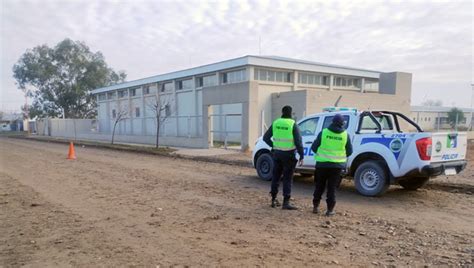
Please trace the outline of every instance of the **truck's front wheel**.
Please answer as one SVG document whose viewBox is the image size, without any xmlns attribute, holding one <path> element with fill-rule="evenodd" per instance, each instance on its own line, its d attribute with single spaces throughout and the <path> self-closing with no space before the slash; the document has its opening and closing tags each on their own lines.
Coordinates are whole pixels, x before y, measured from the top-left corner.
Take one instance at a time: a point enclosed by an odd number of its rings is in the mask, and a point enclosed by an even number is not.
<svg viewBox="0 0 474 268">
<path fill-rule="evenodd" d="M 388 173 L 386 169 L 380 162 L 376 161 L 368 161 L 361 164 L 356 170 L 354 177 L 355 182 L 355 186 L 358 192 L 363 195 L 368 196 L 377 196 L 381 195 L 388 189 L 389 185 L 388 177 Z"/>
<path fill-rule="evenodd" d="M 397 182 L 405 189 L 408 190 L 417 190 L 417 189 L 422 187 L 423 186 L 428 182 L 429 178 L 430 177 L 421 177 L 417 178 L 412 178 L 404 179 Z"/>
<path fill-rule="evenodd" d="M 264 153 L 260 155 L 259 155 L 256 162 L 256 169 L 259 177 L 263 180 L 270 181 L 272 178 L 274 163 L 272 157 L 270 153 Z"/>
</svg>

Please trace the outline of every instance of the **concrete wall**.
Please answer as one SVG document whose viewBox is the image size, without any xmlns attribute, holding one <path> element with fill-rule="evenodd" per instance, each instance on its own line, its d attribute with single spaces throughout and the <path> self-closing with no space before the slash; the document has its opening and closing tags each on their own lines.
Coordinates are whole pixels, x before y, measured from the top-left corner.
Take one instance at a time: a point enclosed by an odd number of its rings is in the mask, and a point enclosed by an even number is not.
<svg viewBox="0 0 474 268">
<path fill-rule="evenodd" d="M 272 99 L 273 93 L 284 92 L 288 92 L 293 90 L 293 87 L 288 85 L 283 85 L 264 83 L 255 81 L 254 83 L 257 83 L 258 87 L 258 110 L 260 113 L 259 117 L 258 130 L 260 135 L 267 130 L 264 126 L 262 129 L 262 123 L 268 128 L 272 123 L 275 119 L 275 116 L 273 112 L 273 103 Z M 261 121 L 262 114 L 263 110 L 263 122 Z"/>
<path fill-rule="evenodd" d="M 101 133 L 97 131 L 98 125 L 97 120 L 89 119 L 44 119 L 37 121 L 38 135 L 81 140 L 102 141 L 107 142 L 111 141 L 112 135 L 108 133 Z M 160 146 L 171 146 L 197 148 L 202 148 L 208 143 L 199 137 L 178 137 L 160 136 Z M 116 142 L 154 145 L 156 141 L 156 135 L 133 135 L 121 134 L 116 132 L 114 139 Z"/>
<path fill-rule="evenodd" d="M 272 119 L 274 120 L 277 118 L 281 117 L 282 112 L 281 111 L 284 106 L 289 105 L 293 108 L 293 117 L 297 120 L 303 118 L 306 114 L 307 105 L 306 101 L 308 93 L 308 90 L 298 90 L 296 91 L 288 92 L 284 92 L 272 94 Z"/>
</svg>

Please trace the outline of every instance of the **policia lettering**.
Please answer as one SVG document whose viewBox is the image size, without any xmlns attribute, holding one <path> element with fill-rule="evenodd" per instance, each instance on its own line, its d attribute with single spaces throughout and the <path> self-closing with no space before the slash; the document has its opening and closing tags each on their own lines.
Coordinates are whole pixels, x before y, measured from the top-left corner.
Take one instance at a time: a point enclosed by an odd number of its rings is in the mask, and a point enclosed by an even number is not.
<svg viewBox="0 0 474 268">
<path fill-rule="evenodd" d="M 347 130 L 340 133 L 336 133 L 326 128 L 322 132 L 321 139 L 321 143 L 314 157 L 317 162 L 323 162 L 342 163 L 346 162 L 346 152 L 345 148 L 347 141 Z"/>
<path fill-rule="evenodd" d="M 273 122 L 272 126 L 273 138 L 273 149 L 284 151 L 290 151 L 296 149 L 294 141 L 293 132 L 293 127 L 295 123 L 294 119 L 283 118 L 279 118 Z"/>
</svg>

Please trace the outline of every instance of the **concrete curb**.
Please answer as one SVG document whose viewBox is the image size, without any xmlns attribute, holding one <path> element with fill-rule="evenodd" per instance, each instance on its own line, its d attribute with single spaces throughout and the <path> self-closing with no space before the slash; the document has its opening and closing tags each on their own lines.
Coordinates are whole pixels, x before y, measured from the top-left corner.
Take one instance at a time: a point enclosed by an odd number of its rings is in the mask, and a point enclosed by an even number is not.
<svg viewBox="0 0 474 268">
<path fill-rule="evenodd" d="M 177 154 L 171 149 L 161 151 L 157 151 L 154 147 L 150 147 L 119 144 L 114 144 L 114 145 L 98 142 L 79 140 L 74 141 L 75 145 L 83 146 L 81 145 L 92 147 L 120 151 L 142 154 L 154 155 L 166 157 L 190 160 L 202 162 L 214 163 L 237 166 L 246 167 L 252 167 L 251 161 L 223 159 L 220 159 L 214 156 L 213 157 L 199 156 L 193 156 Z M 71 141 L 64 139 L 48 138 L 42 138 L 31 136 L 18 136 L 4 136 L 7 138 L 29 140 L 51 143 L 67 144 Z"/>
</svg>

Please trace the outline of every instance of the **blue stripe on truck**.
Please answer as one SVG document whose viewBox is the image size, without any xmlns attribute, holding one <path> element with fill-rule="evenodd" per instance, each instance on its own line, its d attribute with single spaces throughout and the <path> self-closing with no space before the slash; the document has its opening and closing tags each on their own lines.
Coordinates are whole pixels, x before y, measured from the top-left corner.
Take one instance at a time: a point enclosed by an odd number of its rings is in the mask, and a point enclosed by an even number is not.
<svg viewBox="0 0 474 268">
<path fill-rule="evenodd" d="M 361 141 L 361 145 L 369 143 L 375 143 L 384 145 L 386 147 L 392 152 L 397 160 L 399 156 L 403 146 L 405 144 L 406 138 L 385 137 L 369 137 L 367 138 L 363 138 Z"/>
</svg>

